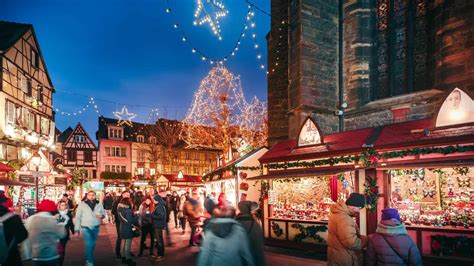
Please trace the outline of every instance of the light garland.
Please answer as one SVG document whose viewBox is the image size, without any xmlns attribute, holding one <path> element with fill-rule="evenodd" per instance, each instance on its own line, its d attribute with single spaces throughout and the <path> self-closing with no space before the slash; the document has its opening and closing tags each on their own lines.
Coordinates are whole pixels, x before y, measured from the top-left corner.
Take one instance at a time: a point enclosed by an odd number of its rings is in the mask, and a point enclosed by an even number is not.
<svg viewBox="0 0 474 266">
<path fill-rule="evenodd" d="M 265 64 L 261 63 L 262 55 L 260 51 L 260 45 L 256 37 L 256 24 L 253 18 L 255 14 L 252 9 L 254 5 L 249 3 L 246 16 L 246 19 L 242 26 L 242 29 L 231 50 L 228 51 L 224 56 L 220 57 L 214 57 L 209 55 L 196 47 L 190 39 L 182 28 L 178 20 L 174 15 L 171 8 L 169 0 L 166 0 L 166 6 L 165 13 L 171 16 L 174 22 L 173 24 L 173 28 L 180 31 L 181 39 L 183 43 L 185 43 L 191 47 L 191 53 L 196 55 L 202 60 L 200 61 L 206 62 L 213 66 L 217 64 L 222 64 L 230 59 L 230 58 L 235 57 L 240 48 L 243 39 L 250 27 L 251 31 L 250 36 L 255 36 L 253 39 L 253 45 L 257 52 L 257 59 L 259 63 L 259 68 L 264 71 L 266 71 Z"/>
<path fill-rule="evenodd" d="M 189 148 L 213 148 L 223 151 L 225 160 L 229 159 L 227 153 L 230 148 L 237 148 L 243 140 L 255 148 L 266 140 L 266 132 L 259 132 L 265 122 L 266 116 L 266 111 L 265 104 L 255 99 L 249 104 L 245 99 L 240 80 L 240 77 L 233 75 L 228 69 L 220 64 L 212 69 L 206 77 L 202 80 L 198 89 L 194 95 L 192 104 L 183 122 L 184 129 L 182 135 L 183 139 Z"/>
</svg>

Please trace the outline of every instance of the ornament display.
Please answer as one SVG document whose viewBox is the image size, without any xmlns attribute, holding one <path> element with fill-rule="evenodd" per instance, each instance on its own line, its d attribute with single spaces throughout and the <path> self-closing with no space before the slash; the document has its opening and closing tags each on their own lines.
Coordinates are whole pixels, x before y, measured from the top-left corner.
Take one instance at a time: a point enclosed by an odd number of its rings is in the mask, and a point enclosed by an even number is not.
<svg viewBox="0 0 474 266">
<path fill-rule="evenodd" d="M 245 182 L 241 182 L 239 186 L 240 190 L 247 191 L 248 191 L 249 187 L 249 184 Z"/>
<path fill-rule="evenodd" d="M 377 203 L 378 199 L 380 196 L 377 184 L 375 179 L 371 177 L 367 177 L 364 185 L 365 187 L 364 191 L 364 195 L 366 199 L 366 207 L 369 212 L 374 212 L 377 208 Z"/>
<path fill-rule="evenodd" d="M 123 106 L 120 112 L 113 112 L 114 116 L 118 118 L 117 126 L 126 125 L 132 127 L 133 125 L 132 119 L 136 117 L 136 114 L 132 113 L 129 113 L 128 108 L 125 106 Z"/>
</svg>

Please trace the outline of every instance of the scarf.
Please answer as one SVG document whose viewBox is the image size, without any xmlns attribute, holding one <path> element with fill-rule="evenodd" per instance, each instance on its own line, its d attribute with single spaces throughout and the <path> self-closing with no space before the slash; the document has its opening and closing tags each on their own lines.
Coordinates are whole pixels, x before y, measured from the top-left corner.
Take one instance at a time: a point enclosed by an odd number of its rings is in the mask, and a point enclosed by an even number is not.
<svg viewBox="0 0 474 266">
<path fill-rule="evenodd" d="M 85 202 L 92 210 L 93 212 L 95 208 L 95 207 L 97 203 L 98 202 L 94 200 L 94 201 L 85 200 Z"/>
</svg>

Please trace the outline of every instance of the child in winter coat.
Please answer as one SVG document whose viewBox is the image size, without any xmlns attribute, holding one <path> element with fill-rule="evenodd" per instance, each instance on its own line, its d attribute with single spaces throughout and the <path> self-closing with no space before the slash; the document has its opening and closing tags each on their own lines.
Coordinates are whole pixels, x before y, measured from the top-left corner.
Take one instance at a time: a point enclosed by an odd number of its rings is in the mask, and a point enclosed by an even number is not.
<svg viewBox="0 0 474 266">
<path fill-rule="evenodd" d="M 382 211 L 382 221 L 379 223 L 375 234 L 369 236 L 366 261 L 368 266 L 377 265 L 411 265 L 422 266 L 422 260 L 418 249 L 411 237 L 407 235 L 406 227 L 401 222 L 400 217 L 397 210 L 392 208 L 388 208 L 383 210 Z"/>
</svg>

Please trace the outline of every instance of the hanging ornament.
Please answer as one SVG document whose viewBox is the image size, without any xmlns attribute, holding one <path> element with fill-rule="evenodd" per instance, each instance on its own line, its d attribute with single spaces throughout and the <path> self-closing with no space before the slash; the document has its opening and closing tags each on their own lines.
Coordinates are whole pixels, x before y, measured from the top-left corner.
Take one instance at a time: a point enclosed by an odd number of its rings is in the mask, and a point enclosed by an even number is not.
<svg viewBox="0 0 474 266">
<path fill-rule="evenodd" d="M 123 106 L 121 112 L 113 112 L 114 116 L 118 118 L 119 119 L 117 123 L 118 126 L 124 125 L 125 124 L 130 126 L 134 126 L 133 125 L 132 119 L 136 117 L 136 114 L 132 113 L 129 113 L 129 112 L 126 106 Z"/>
<path fill-rule="evenodd" d="M 345 178 L 342 182 L 342 189 L 344 190 L 348 188 L 349 186 L 349 181 L 346 179 Z"/>
<path fill-rule="evenodd" d="M 228 12 L 222 2 L 217 0 L 203 0 L 209 5 L 205 6 L 202 0 L 197 0 L 196 5 L 196 9 L 194 15 L 195 19 L 193 23 L 195 25 L 202 25 L 208 23 L 214 34 L 220 40 L 222 40 L 222 36 L 220 34 L 221 30 L 220 29 L 220 25 L 219 21 L 221 17 L 225 17 L 228 13 Z"/>
<path fill-rule="evenodd" d="M 239 176 L 242 180 L 245 180 L 247 177 L 247 173 L 243 172 L 241 172 L 240 171 Z"/>
</svg>

